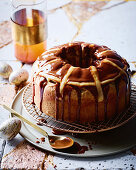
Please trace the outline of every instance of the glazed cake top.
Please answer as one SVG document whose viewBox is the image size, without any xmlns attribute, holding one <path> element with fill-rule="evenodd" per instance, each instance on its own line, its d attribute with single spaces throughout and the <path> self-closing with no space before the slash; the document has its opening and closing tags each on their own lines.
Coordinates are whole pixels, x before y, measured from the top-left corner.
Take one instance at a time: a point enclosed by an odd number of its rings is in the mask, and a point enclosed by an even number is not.
<svg viewBox="0 0 136 170">
<path fill-rule="evenodd" d="M 68 84 L 78 86 L 96 86 L 100 93 L 101 89 L 101 85 L 113 81 L 119 77 L 123 74 L 127 77 L 128 77 L 128 73 L 127 73 L 129 66 L 125 59 L 121 58 L 116 52 L 105 46 L 102 46 L 91 43 L 79 42 L 72 42 L 74 43 L 69 43 L 55 47 L 47 51 L 40 56 L 34 64 L 33 68 L 35 72 L 34 75 L 39 75 L 46 78 L 48 82 L 49 81 L 58 82 L 60 83 L 60 93 L 62 92 L 65 85 Z"/>
</svg>

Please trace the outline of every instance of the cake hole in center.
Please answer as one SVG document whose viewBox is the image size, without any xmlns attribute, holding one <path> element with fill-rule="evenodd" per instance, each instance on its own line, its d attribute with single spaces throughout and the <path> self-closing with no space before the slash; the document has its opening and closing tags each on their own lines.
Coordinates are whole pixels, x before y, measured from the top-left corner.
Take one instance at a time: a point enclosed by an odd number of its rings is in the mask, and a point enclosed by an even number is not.
<svg viewBox="0 0 136 170">
<path fill-rule="evenodd" d="M 87 54 L 89 55 L 85 54 L 85 56 L 82 52 L 81 48 L 77 47 L 79 48 L 75 47 L 70 47 L 66 49 L 61 53 L 60 57 L 66 62 L 70 64 L 75 67 L 87 68 L 91 66 L 91 65 L 95 65 L 95 58 L 94 54 Z"/>
</svg>

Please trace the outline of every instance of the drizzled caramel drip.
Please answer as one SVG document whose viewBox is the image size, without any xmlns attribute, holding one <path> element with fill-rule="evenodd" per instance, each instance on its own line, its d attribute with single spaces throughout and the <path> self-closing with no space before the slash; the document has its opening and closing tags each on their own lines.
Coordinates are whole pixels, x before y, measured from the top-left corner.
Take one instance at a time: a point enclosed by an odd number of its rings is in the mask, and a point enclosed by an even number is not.
<svg viewBox="0 0 136 170">
<path fill-rule="evenodd" d="M 81 102 L 81 91 L 79 87 L 77 87 L 73 86 L 73 87 L 76 91 L 78 99 L 78 106 L 76 116 L 76 121 L 79 122 L 80 122 L 80 116 Z"/>
<path fill-rule="evenodd" d="M 68 114 L 69 118 L 68 118 L 70 122 L 71 118 L 70 116 L 71 114 L 71 96 L 72 88 L 70 88 L 68 94 Z"/>
<path fill-rule="evenodd" d="M 123 76 L 122 78 L 125 83 L 126 83 L 125 92 L 126 90 L 125 99 L 125 104 L 127 107 L 127 93 L 131 94 L 130 93 L 130 91 L 129 91 L 131 84 L 130 85 L 130 80 L 129 75 L 128 75 L 128 79 L 127 80 L 126 76 Z M 128 74 L 129 74 L 130 73 L 126 73 Z"/>
<path fill-rule="evenodd" d="M 88 89 L 93 95 L 95 99 L 95 121 L 98 121 L 99 120 L 98 113 L 98 92 L 96 87 L 89 87 Z"/>
<path fill-rule="evenodd" d="M 40 109 L 42 112 L 42 105 L 43 97 L 44 89 L 47 84 L 47 82 L 46 78 L 42 78 L 44 79 L 40 82 Z"/>
<path fill-rule="evenodd" d="M 104 85 L 103 87 L 104 101 L 104 115 L 105 113 L 104 117 L 106 121 L 107 119 L 107 109 L 108 99 L 109 85 Z"/>
<path fill-rule="evenodd" d="M 64 104 L 66 94 L 68 97 L 68 118 L 70 122 L 71 118 L 71 93 L 74 88 L 77 94 L 77 101 L 78 105 L 77 109 L 76 118 L 77 122 L 80 122 L 80 115 L 82 98 L 81 94 L 83 88 L 90 91 L 93 95 L 95 100 L 95 121 L 99 121 L 99 117 L 98 108 L 100 103 L 104 102 L 104 116 L 105 120 L 108 118 L 107 113 L 108 96 L 109 88 L 109 83 L 113 81 L 116 89 L 116 97 L 117 95 L 116 104 L 116 113 L 118 113 L 119 89 L 119 84 L 120 80 L 125 81 L 126 85 L 126 95 L 125 100 L 126 108 L 128 104 L 127 99 L 127 94 L 130 89 L 130 77 L 127 72 L 128 66 L 127 62 L 119 56 L 116 52 L 111 50 L 105 46 L 99 46 L 94 44 L 82 43 L 74 43 L 62 45 L 48 51 L 43 54 L 37 61 L 40 67 L 42 66 L 41 70 L 44 70 L 39 75 L 43 78 L 40 83 L 40 109 L 42 112 L 42 105 L 43 95 L 44 89 L 48 81 L 51 80 L 56 84 L 56 96 L 55 101 L 56 119 L 64 120 L 65 112 Z M 70 86 L 68 92 L 64 90 L 66 86 Z M 33 84 L 33 98 L 35 94 L 35 88 Z M 71 66 L 69 63 L 67 62 L 71 62 Z M 59 110 L 60 106 L 61 104 L 61 109 Z"/>
<path fill-rule="evenodd" d="M 119 113 L 118 112 L 118 108 L 119 98 L 119 85 L 120 79 L 117 79 L 115 82 L 116 92 L 117 96 L 116 103 L 116 113 L 115 114 Z"/>
<path fill-rule="evenodd" d="M 60 95 L 59 90 L 59 83 L 57 83 L 56 86 L 56 95 L 55 93 L 56 99 L 55 98 L 56 105 L 55 103 L 56 109 L 55 107 L 56 113 L 56 120 L 58 120 L 59 116 L 59 99 Z"/>
<path fill-rule="evenodd" d="M 64 98 L 65 100 L 64 96 L 65 98 L 64 91 L 61 98 L 61 107 L 62 105 L 61 109 L 62 107 L 61 112 L 61 120 L 64 120 Z"/>
<path fill-rule="evenodd" d="M 32 104 L 34 104 L 35 91 L 35 87 L 34 78 L 33 76 L 32 86 L 33 90 L 32 95 Z"/>
</svg>

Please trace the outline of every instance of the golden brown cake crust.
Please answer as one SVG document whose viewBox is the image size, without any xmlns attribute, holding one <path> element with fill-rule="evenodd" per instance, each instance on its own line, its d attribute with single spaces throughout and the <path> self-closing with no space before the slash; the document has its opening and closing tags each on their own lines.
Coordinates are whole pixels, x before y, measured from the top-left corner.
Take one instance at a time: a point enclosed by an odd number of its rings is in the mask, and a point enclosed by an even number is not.
<svg viewBox="0 0 136 170">
<path fill-rule="evenodd" d="M 99 45 L 81 42 L 72 42 L 74 43 L 69 43 L 59 46 L 53 48 L 47 51 L 39 57 L 33 66 L 33 101 L 40 109 L 42 111 L 48 115 L 60 120 L 71 122 L 76 122 L 83 123 L 101 120 L 109 119 L 117 113 L 119 114 L 127 108 L 129 104 L 130 92 L 130 85 L 129 66 L 125 59 L 122 58 L 114 51 L 105 46 L 99 46 Z M 113 109 L 113 105 L 115 106 Z"/>
</svg>

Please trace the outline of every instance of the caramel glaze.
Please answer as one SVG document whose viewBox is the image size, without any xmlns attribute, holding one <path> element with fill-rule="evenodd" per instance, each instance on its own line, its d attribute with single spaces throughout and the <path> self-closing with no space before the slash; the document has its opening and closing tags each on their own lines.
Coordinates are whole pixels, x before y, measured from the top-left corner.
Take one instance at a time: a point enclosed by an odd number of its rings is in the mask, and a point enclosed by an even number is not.
<svg viewBox="0 0 136 170">
<path fill-rule="evenodd" d="M 41 118 L 37 120 L 41 122 L 38 123 L 42 122 L 41 125 L 42 123 L 46 123 L 48 122 L 44 119 L 46 118 Z"/>
<path fill-rule="evenodd" d="M 40 140 L 43 142 L 45 142 L 45 137 L 41 137 Z"/>
<path fill-rule="evenodd" d="M 33 90 L 32 99 L 32 104 L 34 104 L 34 100 L 35 92 L 35 88 L 34 77 L 33 78 L 32 84 L 33 82 L 32 86 Z"/>
<path fill-rule="evenodd" d="M 68 118 L 70 122 L 71 118 L 70 115 L 71 117 L 71 96 L 72 88 L 73 87 L 69 88 L 68 95 L 68 114 L 69 118 Z"/>
<path fill-rule="evenodd" d="M 120 78 L 119 78 L 115 80 L 115 84 L 117 96 L 116 103 L 116 115 L 118 113 L 118 109 L 119 95 L 119 84 Z"/>
<path fill-rule="evenodd" d="M 115 63 L 118 67 L 122 69 L 126 66 L 128 67 L 125 71 L 128 75 L 123 74 L 118 78 L 114 81 L 116 89 L 117 96 L 116 105 L 116 114 L 118 111 L 119 89 L 119 84 L 120 80 L 125 81 L 126 85 L 126 94 L 130 87 L 130 77 L 128 73 L 129 66 L 125 59 L 122 59 L 115 51 L 111 51 L 108 47 L 92 44 L 81 42 L 74 42 L 76 43 L 66 44 L 56 47 L 46 52 L 40 57 L 38 59 L 38 63 L 41 70 L 43 72 L 61 79 L 61 81 L 72 64 L 75 68 L 69 76 L 67 81 L 78 82 L 94 82 L 94 79 L 89 68 L 91 66 L 95 66 L 97 70 L 100 82 L 105 81 L 103 80 L 111 79 L 117 76 L 121 72 L 118 68 L 108 62 L 104 62 L 105 58 L 113 63 Z M 60 83 L 54 81 L 56 84 L 56 118 L 58 121 L 59 105 L 59 99 L 61 99 L 61 106 L 62 104 L 61 113 L 61 120 L 64 120 L 64 99 L 66 94 L 68 94 L 68 107 L 69 119 L 70 121 L 71 109 L 71 93 L 72 89 L 76 90 L 78 98 L 77 121 L 80 122 L 81 93 L 83 88 L 89 90 L 94 96 L 96 101 L 95 112 L 95 120 L 97 121 L 99 120 L 98 113 L 98 94 L 96 86 L 86 86 L 80 87 L 72 85 L 68 85 L 70 90 L 68 92 L 64 90 L 62 94 L 60 94 Z M 104 95 L 105 119 L 107 119 L 107 95 L 109 90 L 109 86 L 107 82 L 107 84 L 102 85 L 103 95 Z M 44 88 L 47 83 L 47 79 L 42 77 L 40 84 L 40 110 L 42 110 L 42 103 Z M 35 89 L 33 85 L 33 97 Z M 127 99 L 125 99 L 126 103 L 127 108 Z M 56 59 L 59 59 L 56 63 Z"/>
<path fill-rule="evenodd" d="M 47 82 L 46 78 L 42 78 L 41 82 L 40 83 L 40 109 L 42 112 L 42 104 L 43 96 L 44 88 L 47 84 Z"/>
<path fill-rule="evenodd" d="M 103 85 L 102 87 L 104 95 L 104 108 L 105 120 L 107 120 L 107 107 L 108 97 L 107 99 L 109 90 L 109 85 L 105 84 L 107 85 Z"/>
<path fill-rule="evenodd" d="M 98 93 L 96 87 L 89 87 L 89 89 L 88 90 L 92 93 L 95 98 L 95 121 L 98 121 L 99 120 L 98 115 Z"/>
<path fill-rule="evenodd" d="M 70 147 L 73 143 L 72 139 L 68 137 L 63 138 L 65 139 L 59 140 L 54 140 L 56 141 L 50 140 L 50 143 L 53 148 L 61 149 L 62 148 Z"/>
<path fill-rule="evenodd" d="M 59 110 L 59 99 L 60 95 L 59 90 L 59 83 L 57 83 L 56 86 L 56 96 L 55 94 L 56 97 L 55 102 L 56 100 L 56 105 L 55 103 L 56 109 L 55 108 L 56 111 L 56 120 L 58 120 L 58 118 L 59 114 L 58 116 Z"/>
<path fill-rule="evenodd" d="M 50 75 L 52 75 L 61 79 L 63 79 L 63 78 L 67 72 L 70 66 L 73 65 L 75 68 L 69 77 L 68 81 L 83 82 L 94 82 L 94 80 L 91 73 L 90 72 L 89 66 L 92 65 L 96 66 L 99 75 L 100 81 L 106 80 L 114 77 L 119 74 L 119 70 L 115 67 L 113 66 L 108 63 L 104 63 L 103 60 L 105 58 L 113 62 L 119 66 L 121 68 L 125 67 L 124 66 L 124 65 L 128 65 L 125 60 L 120 57 L 117 53 L 113 51 L 106 54 L 105 50 L 109 50 L 110 49 L 104 46 L 93 45 L 93 47 L 90 47 L 90 44 L 86 44 L 86 47 L 83 48 L 83 53 L 82 55 L 82 50 L 79 48 L 76 47 L 81 47 L 85 44 L 83 43 L 75 43 L 77 44 L 72 43 L 75 45 L 68 45 L 68 44 L 56 47 L 57 48 L 52 50 L 54 51 L 48 51 L 42 56 L 38 59 L 39 63 L 39 67 L 44 68 L 40 70 L 42 71 L 49 74 Z M 105 52 L 101 55 L 97 56 L 100 52 Z M 53 59 L 56 59 L 61 59 L 57 62 Z M 55 62 L 53 62 L 48 64 L 51 60 Z M 77 54 L 76 50 L 79 49 L 78 53 Z M 78 62 L 77 58 L 81 58 Z M 58 49 L 59 53 L 55 51 L 57 51 Z M 61 51 L 63 53 L 60 55 Z M 81 63 L 82 67 L 80 65 Z"/>
<path fill-rule="evenodd" d="M 63 135 L 67 133 L 64 131 L 53 128 L 52 131 L 53 134 L 58 135 Z"/>
<path fill-rule="evenodd" d="M 80 115 L 81 101 L 81 91 L 79 87 L 73 86 L 73 89 L 75 89 L 77 93 L 78 99 L 78 107 L 76 115 L 76 121 L 79 122 L 80 120 Z"/>
<path fill-rule="evenodd" d="M 76 142 L 74 142 L 73 146 L 69 147 L 71 148 L 63 149 L 59 150 L 60 152 L 74 154 L 84 154 L 85 152 L 89 150 L 90 149 L 86 146 L 83 146 Z"/>
<path fill-rule="evenodd" d="M 61 110 L 61 120 L 64 120 L 64 103 L 65 91 L 63 91 L 61 99 L 61 107 L 62 105 Z"/>
</svg>

